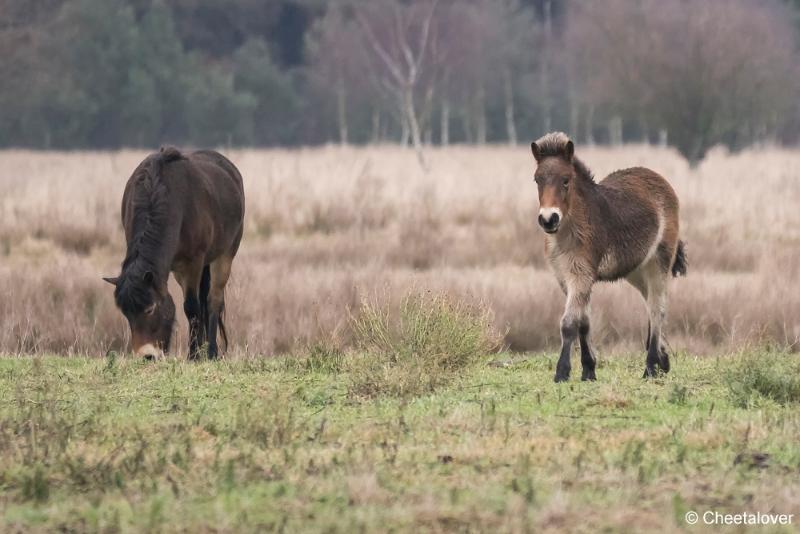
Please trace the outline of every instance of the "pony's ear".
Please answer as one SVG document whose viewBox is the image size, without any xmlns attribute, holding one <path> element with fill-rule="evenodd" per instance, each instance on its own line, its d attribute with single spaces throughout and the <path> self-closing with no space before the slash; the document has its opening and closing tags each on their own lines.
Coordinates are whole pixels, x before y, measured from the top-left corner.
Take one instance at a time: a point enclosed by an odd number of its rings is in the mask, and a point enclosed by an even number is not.
<svg viewBox="0 0 800 534">
<path fill-rule="evenodd" d="M 532 142 L 531 145 L 531 149 L 534 157 L 538 164 L 539 161 L 540 163 L 540 150 L 536 142 Z"/>
<path fill-rule="evenodd" d="M 564 151 L 566 159 L 570 162 L 572 162 L 574 154 L 574 144 L 570 139 L 565 146 Z"/>
<path fill-rule="evenodd" d="M 147 284 L 152 285 L 154 280 L 154 275 L 152 271 L 148 271 L 144 273 L 143 278 L 144 282 Z"/>
<path fill-rule="evenodd" d="M 118 284 L 119 278 L 117 277 L 103 277 L 102 279 L 106 282 L 110 284 L 115 286 Z"/>
</svg>

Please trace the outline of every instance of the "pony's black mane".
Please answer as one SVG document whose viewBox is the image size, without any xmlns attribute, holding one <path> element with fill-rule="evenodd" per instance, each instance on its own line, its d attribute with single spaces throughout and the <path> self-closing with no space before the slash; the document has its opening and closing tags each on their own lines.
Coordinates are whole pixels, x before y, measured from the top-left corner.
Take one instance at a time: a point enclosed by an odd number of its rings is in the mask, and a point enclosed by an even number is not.
<svg viewBox="0 0 800 534">
<path fill-rule="evenodd" d="M 579 159 L 577 157 L 573 157 L 573 165 L 578 175 L 588 182 L 595 183 L 594 176 L 590 169 Z"/>
<path fill-rule="evenodd" d="M 557 157 L 566 158 L 567 150 L 567 145 L 571 139 L 565 134 L 561 132 L 553 132 L 545 135 L 536 141 L 536 145 L 538 148 L 541 160 L 548 157 Z M 593 183 L 595 182 L 593 174 L 589 168 L 578 158 L 573 155 L 572 162 L 577 174 L 588 182 Z"/>
<path fill-rule="evenodd" d="M 133 227 L 125 258 L 122 264 L 122 272 L 116 285 L 115 296 L 116 303 L 124 313 L 139 313 L 152 304 L 150 285 L 146 279 L 149 273 L 157 280 L 165 274 L 161 272 L 158 256 L 164 233 L 169 221 L 169 202 L 167 189 L 161 178 L 163 164 L 182 159 L 182 155 L 176 148 L 162 148 L 160 152 L 149 156 L 137 171 L 138 176 L 133 189 Z"/>
</svg>

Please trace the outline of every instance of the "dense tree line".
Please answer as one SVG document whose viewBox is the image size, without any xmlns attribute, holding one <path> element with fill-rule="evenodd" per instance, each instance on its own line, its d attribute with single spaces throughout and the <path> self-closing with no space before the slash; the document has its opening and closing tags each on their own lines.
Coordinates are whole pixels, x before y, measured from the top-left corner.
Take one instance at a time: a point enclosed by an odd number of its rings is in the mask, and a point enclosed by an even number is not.
<svg viewBox="0 0 800 534">
<path fill-rule="evenodd" d="M 0 0 L 0 145 L 51 148 L 153 146 L 162 143 L 265 146 L 325 143 L 399 142 L 415 146 L 423 164 L 426 144 L 519 142 L 553 129 L 563 129 L 583 142 L 617 143 L 630 140 L 671 143 L 693 162 L 701 159 L 710 146 L 721 142 L 734 150 L 762 140 L 793 142 L 800 129 L 796 7 L 782 0 L 609 0 L 585 3 L 575 0 L 53 0 Z"/>
</svg>

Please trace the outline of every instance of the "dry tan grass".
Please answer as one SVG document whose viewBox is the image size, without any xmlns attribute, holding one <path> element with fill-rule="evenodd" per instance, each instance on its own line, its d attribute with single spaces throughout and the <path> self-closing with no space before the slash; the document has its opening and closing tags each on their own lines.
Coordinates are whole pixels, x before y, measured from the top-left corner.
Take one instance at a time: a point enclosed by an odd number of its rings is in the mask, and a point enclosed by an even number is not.
<svg viewBox="0 0 800 534">
<path fill-rule="evenodd" d="M 408 290 L 446 292 L 457 298 L 488 303 L 509 347 L 520 350 L 550 349 L 556 345 L 563 298 L 542 256 L 542 235 L 535 222 L 537 204 L 532 159 L 526 147 L 457 147 L 429 152 L 433 171 L 423 174 L 412 153 L 396 147 L 350 148 L 330 147 L 310 150 L 237 150 L 227 153 L 246 177 L 247 229 L 228 292 L 228 319 L 234 353 L 269 354 L 294 351 L 323 339 L 348 345 L 347 310 L 376 295 L 397 302 Z M 690 276 L 672 284 L 668 338 L 672 346 L 704 353 L 748 343 L 770 342 L 797 347 L 800 336 L 800 293 L 792 285 L 800 274 L 800 152 L 767 148 L 735 155 L 714 151 L 698 169 L 691 169 L 674 151 L 644 146 L 627 146 L 616 149 L 578 147 L 578 153 L 600 178 L 616 168 L 645 164 L 668 177 L 682 201 L 682 235 L 689 244 Z M 9 150 L 0 156 L 0 352 L 101 353 L 126 346 L 126 325 L 113 306 L 111 291 L 99 277 L 117 273 L 124 251 L 118 210 L 124 182 L 145 153 L 130 151 L 110 153 L 40 153 Z M 598 285 L 592 304 L 595 337 L 601 348 L 641 346 L 646 326 L 641 298 L 625 284 Z M 180 320 L 176 341 L 184 352 L 185 324 Z"/>
</svg>

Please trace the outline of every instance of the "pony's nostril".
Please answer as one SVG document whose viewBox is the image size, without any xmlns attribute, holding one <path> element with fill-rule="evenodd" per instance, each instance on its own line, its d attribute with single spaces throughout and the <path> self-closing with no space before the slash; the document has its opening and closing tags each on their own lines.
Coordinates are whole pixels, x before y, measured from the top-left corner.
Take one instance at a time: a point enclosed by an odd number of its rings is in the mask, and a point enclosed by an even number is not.
<svg viewBox="0 0 800 534">
<path fill-rule="evenodd" d="M 548 231 L 556 229 L 559 225 L 560 219 L 559 215 L 556 213 L 552 213 L 546 219 L 543 215 L 539 215 L 538 220 L 541 227 Z"/>
</svg>

